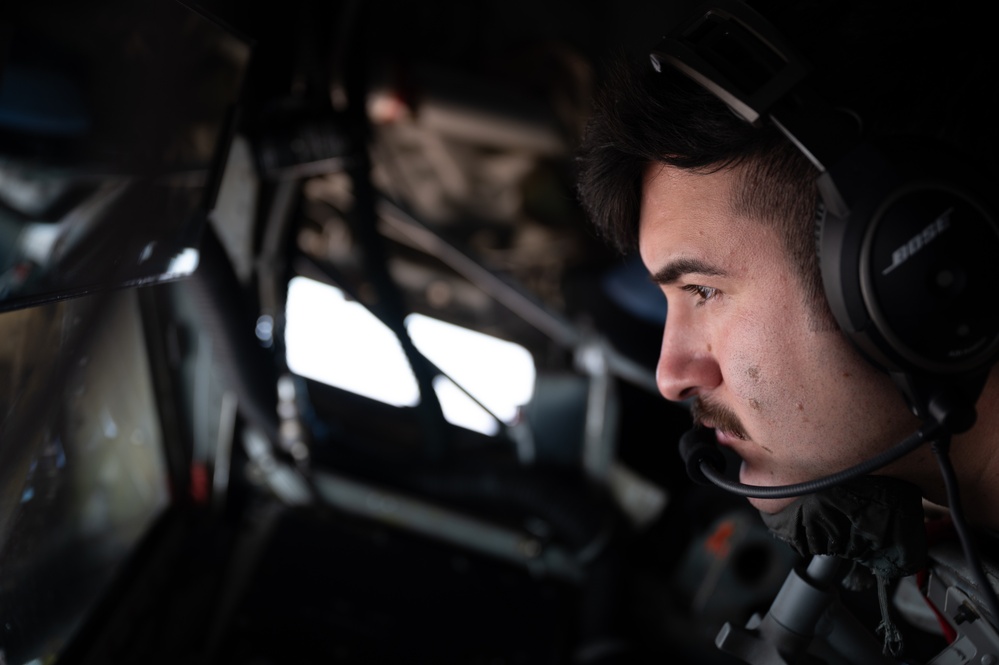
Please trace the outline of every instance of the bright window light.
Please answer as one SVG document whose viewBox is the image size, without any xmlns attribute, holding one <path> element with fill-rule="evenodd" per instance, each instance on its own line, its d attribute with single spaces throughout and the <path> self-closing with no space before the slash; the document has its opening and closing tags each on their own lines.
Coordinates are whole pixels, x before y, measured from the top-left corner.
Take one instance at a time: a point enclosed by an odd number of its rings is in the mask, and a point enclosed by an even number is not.
<svg viewBox="0 0 999 665">
<path fill-rule="evenodd" d="M 392 332 L 357 302 L 348 301 L 340 290 L 306 278 L 295 277 L 289 285 L 287 302 L 285 341 L 289 368 L 296 374 L 396 406 L 415 406 L 419 400 L 419 390 L 400 344 Z"/>
<path fill-rule="evenodd" d="M 416 406 L 419 401 L 418 387 L 401 347 L 394 334 L 360 304 L 347 300 L 340 290 L 303 277 L 296 277 L 290 282 L 287 301 L 286 342 L 288 366 L 296 374 L 396 406 Z M 479 403 L 505 422 L 513 422 L 519 408 L 531 399 L 535 378 L 533 358 L 522 346 L 415 313 L 407 318 L 406 324 L 415 345 L 438 367 L 473 396 L 474 400 L 446 378 L 440 376 L 434 385 L 445 417 L 452 424 L 490 435 L 498 433 L 498 424 Z"/>
</svg>

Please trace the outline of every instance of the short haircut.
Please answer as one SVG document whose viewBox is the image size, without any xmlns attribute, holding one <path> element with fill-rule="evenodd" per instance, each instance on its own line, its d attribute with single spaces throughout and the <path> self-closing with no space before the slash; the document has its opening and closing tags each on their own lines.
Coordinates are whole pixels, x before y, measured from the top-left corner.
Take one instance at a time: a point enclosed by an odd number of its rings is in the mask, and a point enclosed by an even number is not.
<svg viewBox="0 0 999 665">
<path fill-rule="evenodd" d="M 615 64 L 597 101 L 578 159 L 578 190 L 581 202 L 601 236 L 624 254 L 636 250 L 643 176 L 649 166 L 658 163 L 704 173 L 735 167 L 743 174 L 733 198 L 734 211 L 772 225 L 782 239 L 809 295 L 819 296 L 821 292 L 816 256 L 813 224 L 817 201 L 816 168 L 773 127 L 754 128 L 737 117 L 721 102 L 682 75 L 667 69 L 658 74 L 650 65 L 623 60 Z"/>
</svg>

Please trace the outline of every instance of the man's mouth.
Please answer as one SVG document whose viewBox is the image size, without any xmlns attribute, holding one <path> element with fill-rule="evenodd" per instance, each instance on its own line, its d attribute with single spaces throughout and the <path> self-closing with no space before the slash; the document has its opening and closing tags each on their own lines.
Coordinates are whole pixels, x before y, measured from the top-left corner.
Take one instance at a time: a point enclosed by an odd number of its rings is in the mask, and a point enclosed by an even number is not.
<svg viewBox="0 0 999 665">
<path fill-rule="evenodd" d="M 737 416 L 727 407 L 710 402 L 699 396 L 692 405 L 692 415 L 695 423 L 703 427 L 715 429 L 720 444 L 737 440 L 744 441 L 749 439 Z"/>
</svg>

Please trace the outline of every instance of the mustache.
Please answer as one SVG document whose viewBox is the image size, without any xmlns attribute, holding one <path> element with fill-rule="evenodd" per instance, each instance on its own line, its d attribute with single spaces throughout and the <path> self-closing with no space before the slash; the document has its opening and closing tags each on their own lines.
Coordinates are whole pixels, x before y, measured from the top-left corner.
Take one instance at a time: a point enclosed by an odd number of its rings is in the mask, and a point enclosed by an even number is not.
<svg viewBox="0 0 999 665">
<path fill-rule="evenodd" d="M 739 419 L 732 410 L 722 405 L 714 403 L 702 397 L 696 397 L 691 406 L 691 412 L 694 422 L 700 426 L 708 426 L 725 432 L 739 439 L 747 440 L 748 436 Z"/>
</svg>

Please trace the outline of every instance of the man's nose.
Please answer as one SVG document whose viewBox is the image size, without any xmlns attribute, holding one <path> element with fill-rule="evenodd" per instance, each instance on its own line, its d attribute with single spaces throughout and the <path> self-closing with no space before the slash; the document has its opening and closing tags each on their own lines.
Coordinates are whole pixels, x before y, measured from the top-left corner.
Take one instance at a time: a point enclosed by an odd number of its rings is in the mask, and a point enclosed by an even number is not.
<svg viewBox="0 0 999 665">
<path fill-rule="evenodd" d="M 682 401 L 712 389 L 720 384 L 722 377 L 720 367 L 714 354 L 709 340 L 702 329 L 686 324 L 683 320 L 683 314 L 670 312 L 664 329 L 660 356 L 656 374 L 657 382 L 661 394 L 667 399 L 673 401 Z"/>
</svg>

